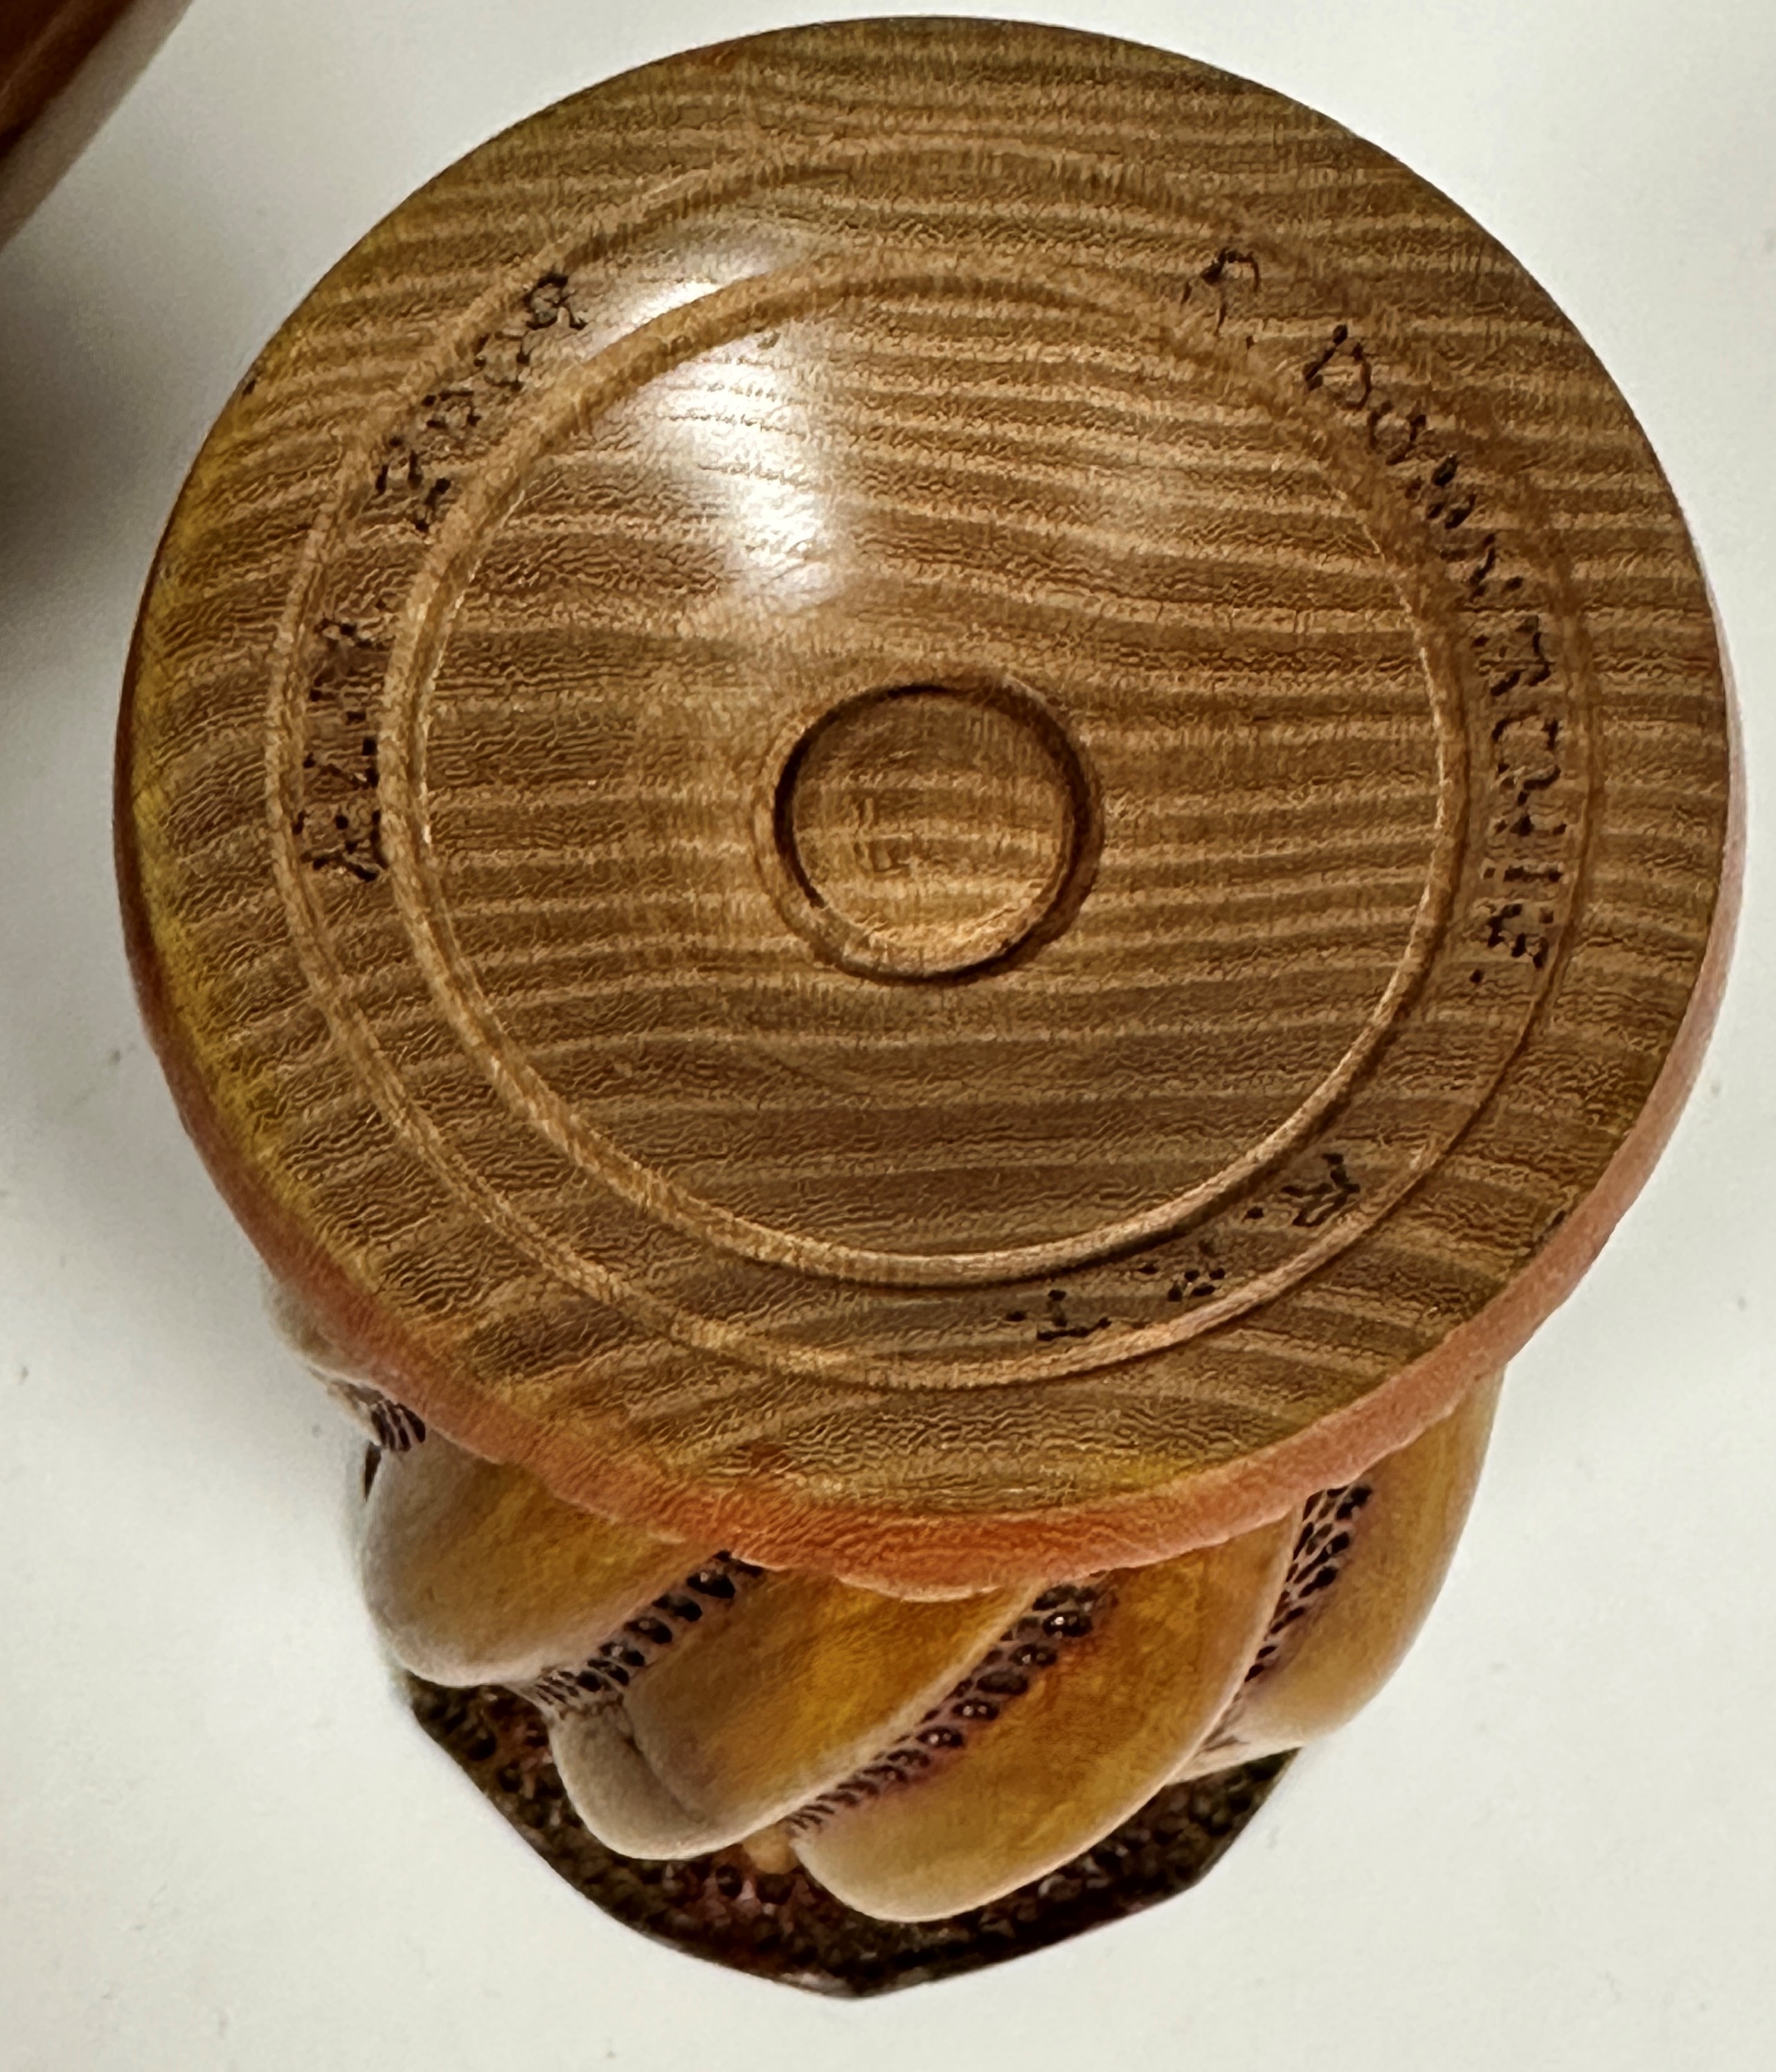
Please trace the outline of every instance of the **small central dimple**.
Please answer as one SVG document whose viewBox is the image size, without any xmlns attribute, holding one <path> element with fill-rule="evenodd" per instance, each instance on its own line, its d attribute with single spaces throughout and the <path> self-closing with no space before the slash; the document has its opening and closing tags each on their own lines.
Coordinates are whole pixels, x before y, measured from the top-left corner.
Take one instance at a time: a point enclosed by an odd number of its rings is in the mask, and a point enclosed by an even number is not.
<svg viewBox="0 0 1776 2072">
<path fill-rule="evenodd" d="M 783 770 L 775 808 L 778 851 L 806 913 L 793 916 L 836 961 L 880 978 L 932 978 L 957 975 L 1004 958 L 1049 919 L 1078 875 L 1089 815 L 1089 791 L 1078 754 L 1048 711 L 1026 693 L 919 684 L 872 692 L 832 708 L 800 739 Z"/>
</svg>

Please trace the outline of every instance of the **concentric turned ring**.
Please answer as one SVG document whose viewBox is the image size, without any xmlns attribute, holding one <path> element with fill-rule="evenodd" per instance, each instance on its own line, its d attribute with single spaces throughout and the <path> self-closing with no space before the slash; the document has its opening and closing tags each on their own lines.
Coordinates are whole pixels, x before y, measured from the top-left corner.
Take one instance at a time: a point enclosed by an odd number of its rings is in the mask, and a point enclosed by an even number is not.
<svg viewBox="0 0 1776 2072">
<path fill-rule="evenodd" d="M 995 968 L 1059 934 L 1084 900 L 1101 841 L 1094 788 L 1082 753 L 1044 702 L 1019 685 L 968 680 L 957 672 L 948 681 L 870 690 L 828 709 L 795 741 L 771 794 L 770 868 L 784 914 L 833 963 L 865 976 L 890 980 L 950 981 Z"/>
<path fill-rule="evenodd" d="M 1183 60 L 1099 38 L 985 22 L 924 20 L 800 29 L 669 60 L 542 113 L 463 161 L 364 242 L 272 342 L 204 449 L 146 590 L 120 748 L 120 845 L 133 958 L 183 1113 L 254 1238 L 341 1343 L 449 1436 L 535 1468 L 568 1498 L 758 1557 L 945 1587 L 1144 1559 L 1236 1532 L 1400 1443 L 1503 1358 L 1572 1283 L 1644 1172 L 1694 1067 L 1720 978 L 1732 801 L 1727 704 L 1707 594 L 1672 498 L 1624 401 L 1535 282 L 1449 201 L 1311 111 Z"/>
</svg>

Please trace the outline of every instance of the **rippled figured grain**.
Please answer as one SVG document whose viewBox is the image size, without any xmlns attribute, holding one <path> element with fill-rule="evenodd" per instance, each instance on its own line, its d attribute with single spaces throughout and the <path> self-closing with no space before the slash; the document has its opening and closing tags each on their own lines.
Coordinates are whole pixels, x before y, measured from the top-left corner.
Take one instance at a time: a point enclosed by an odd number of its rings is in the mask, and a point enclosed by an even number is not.
<svg viewBox="0 0 1776 2072">
<path fill-rule="evenodd" d="M 949 1585 L 1147 1560 L 1272 1516 L 1408 1437 L 1512 1350 L 1583 1268 L 1655 1156 L 1694 1069 L 1725 962 L 1731 808 L 1727 704 L 1708 598 L 1673 498 L 1622 399 L 1547 296 L 1452 203 L 1322 117 L 1180 57 L 1051 29 L 923 20 L 803 29 L 691 54 L 615 80 L 519 125 L 416 195 L 339 265 L 264 353 L 193 470 L 146 597 L 120 745 L 120 858 L 142 995 L 187 1120 L 242 1219 L 346 1349 L 453 1437 L 532 1466 L 562 1494 L 709 1543 L 893 1583 Z"/>
</svg>

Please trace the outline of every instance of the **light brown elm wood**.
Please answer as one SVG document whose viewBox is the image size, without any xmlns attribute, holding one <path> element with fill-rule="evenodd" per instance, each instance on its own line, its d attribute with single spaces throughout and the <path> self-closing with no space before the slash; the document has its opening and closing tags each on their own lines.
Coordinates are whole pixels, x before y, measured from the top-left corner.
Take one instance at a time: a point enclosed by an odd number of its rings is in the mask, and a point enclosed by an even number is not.
<svg viewBox="0 0 1776 2072">
<path fill-rule="evenodd" d="M 1171 55 L 1046 27 L 924 19 L 801 29 L 678 56 L 574 97 L 483 146 L 409 200 L 321 283 L 243 381 L 193 468 L 145 595 L 119 740 L 119 867 L 142 999 L 186 1120 L 236 1214 L 347 1359 L 466 1447 L 526 1466 L 568 1499 L 688 1541 L 902 1589 L 946 1590 L 1150 1561 L 1263 1523 L 1406 1441 L 1511 1355 L 1578 1277 L 1651 1166 L 1694 1073 L 1724 972 L 1737 855 L 1729 710 L 1708 599 L 1672 495 L 1621 396 L 1545 294 L 1460 210 L 1378 150 L 1287 100 Z"/>
</svg>

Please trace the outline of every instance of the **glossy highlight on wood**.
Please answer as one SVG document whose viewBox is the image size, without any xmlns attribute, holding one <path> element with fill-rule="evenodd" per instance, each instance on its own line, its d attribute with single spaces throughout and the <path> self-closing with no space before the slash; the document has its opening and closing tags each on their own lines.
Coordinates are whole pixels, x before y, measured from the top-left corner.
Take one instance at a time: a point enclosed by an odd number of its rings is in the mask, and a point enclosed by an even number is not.
<svg viewBox="0 0 1776 2072">
<path fill-rule="evenodd" d="M 536 1712 L 561 1803 L 603 1847 L 635 1867 L 719 1856 L 749 1878 L 804 1871 L 832 1901 L 885 1924 L 955 1922 L 1060 1877 L 1181 1782 L 1218 1778 L 1330 1731 L 1367 1703 L 1408 1646 L 1441 1584 L 1472 1499 L 1498 1394 L 1496 1376 L 1407 1446 L 1286 1518 L 1167 1561 L 980 1593 L 924 1597 L 862 1588 L 812 1569 L 768 1570 L 726 1550 L 670 1544 L 553 1499 L 525 1471 L 475 1458 L 432 1433 L 393 1433 L 368 1453 L 360 1556 L 365 1593 L 383 1642 L 403 1671 L 467 1692 L 499 1682 Z"/>
<path fill-rule="evenodd" d="M 456 1441 L 639 1528 L 898 1590 L 988 1587 L 1156 1560 L 1276 1520 L 1412 1437 L 1500 1364 L 1575 1281 L 1647 1167 L 1697 1061 L 1725 957 L 1732 813 L 1728 707 L 1708 598 L 1671 495 L 1622 398 L 1547 296 L 1452 203 L 1322 117 L 1179 57 L 1046 27 L 923 19 L 802 29 L 687 55 L 596 87 L 487 144 L 405 204 L 315 290 L 245 380 L 194 468 L 145 598 L 119 746 L 119 858 L 142 999 L 187 1121 L 242 1221 L 354 1367 Z"/>
</svg>

